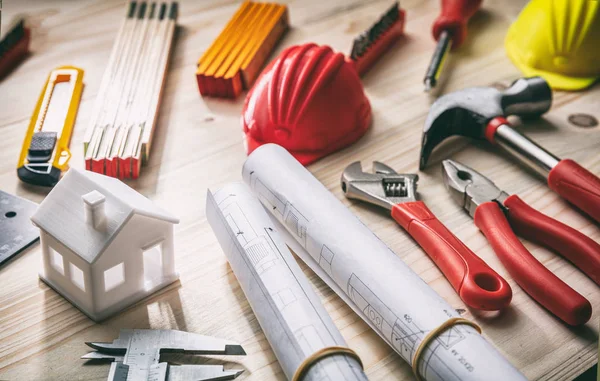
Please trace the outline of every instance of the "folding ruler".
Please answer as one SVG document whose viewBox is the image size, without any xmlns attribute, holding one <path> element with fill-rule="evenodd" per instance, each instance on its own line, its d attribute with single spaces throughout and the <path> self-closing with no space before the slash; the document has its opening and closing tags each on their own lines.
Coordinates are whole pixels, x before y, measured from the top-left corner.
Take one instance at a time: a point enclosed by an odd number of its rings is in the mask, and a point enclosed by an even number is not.
<svg viewBox="0 0 600 381">
<path fill-rule="evenodd" d="M 289 27 L 288 9 L 286 5 L 272 3 L 245 1 L 212 44 L 206 51 L 199 60 L 196 73 L 199 90 L 203 96 L 225 97 L 234 99 L 244 90 L 250 89 L 274 47 Z"/>
<path fill-rule="evenodd" d="M 223 339 L 175 330 L 122 329 L 118 338 L 111 343 L 93 342 L 86 342 L 87 345 L 96 350 L 83 356 L 83 359 L 115 361 L 111 364 L 108 381 L 201 381 L 232 380 L 241 374 L 244 370 L 224 370 L 223 365 L 170 365 L 165 362 L 160 362 L 160 355 L 166 353 L 173 353 L 203 355 L 246 355 L 244 349 L 238 344 Z"/>
</svg>

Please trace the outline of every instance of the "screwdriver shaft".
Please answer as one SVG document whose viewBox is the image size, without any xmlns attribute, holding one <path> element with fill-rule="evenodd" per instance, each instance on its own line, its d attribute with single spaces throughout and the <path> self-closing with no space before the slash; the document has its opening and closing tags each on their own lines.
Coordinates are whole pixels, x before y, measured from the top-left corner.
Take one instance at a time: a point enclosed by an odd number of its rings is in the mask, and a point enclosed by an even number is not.
<svg viewBox="0 0 600 381">
<path fill-rule="evenodd" d="M 443 31 L 440 35 L 436 47 L 429 65 L 424 79 L 425 91 L 427 92 L 436 86 L 445 61 L 452 44 L 452 40 L 448 31 Z"/>
</svg>

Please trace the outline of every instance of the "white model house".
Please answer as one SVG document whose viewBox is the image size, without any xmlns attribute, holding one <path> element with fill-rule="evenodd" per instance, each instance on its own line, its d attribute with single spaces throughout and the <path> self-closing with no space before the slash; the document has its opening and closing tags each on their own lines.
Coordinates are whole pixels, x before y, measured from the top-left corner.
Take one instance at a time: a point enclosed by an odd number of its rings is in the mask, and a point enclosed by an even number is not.
<svg viewBox="0 0 600 381">
<path fill-rule="evenodd" d="M 40 278 L 95 321 L 101 320 L 140 300 L 151 293 L 178 279 L 174 266 L 173 224 L 179 223 L 178 219 L 155 205 L 149 200 L 117 179 L 92 172 L 70 169 L 43 201 L 31 219 L 40 230 L 43 262 Z"/>
</svg>

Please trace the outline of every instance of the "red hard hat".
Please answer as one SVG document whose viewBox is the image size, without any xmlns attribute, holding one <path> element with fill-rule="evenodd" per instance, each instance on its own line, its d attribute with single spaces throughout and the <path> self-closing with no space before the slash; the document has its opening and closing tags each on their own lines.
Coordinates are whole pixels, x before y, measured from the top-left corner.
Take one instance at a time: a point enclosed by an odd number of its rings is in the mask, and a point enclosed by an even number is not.
<svg viewBox="0 0 600 381">
<path fill-rule="evenodd" d="M 342 53 L 334 53 L 330 47 L 313 44 L 305 44 L 288 48 L 265 68 L 246 98 L 242 118 L 243 131 L 246 137 L 246 146 L 248 155 L 262 144 L 273 143 L 283 146 L 302 164 L 306 165 L 320 158 L 349 145 L 360 138 L 369 127 L 371 119 L 371 108 L 358 75 L 352 63 Z"/>
</svg>

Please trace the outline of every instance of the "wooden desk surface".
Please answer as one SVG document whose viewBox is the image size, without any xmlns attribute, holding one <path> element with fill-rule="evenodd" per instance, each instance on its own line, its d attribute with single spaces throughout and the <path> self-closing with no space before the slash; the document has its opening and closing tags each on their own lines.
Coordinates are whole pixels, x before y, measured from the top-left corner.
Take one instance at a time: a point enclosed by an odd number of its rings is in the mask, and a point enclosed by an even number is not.
<svg viewBox="0 0 600 381">
<path fill-rule="evenodd" d="M 239 341 L 249 353 L 237 364 L 247 370 L 240 380 L 284 380 L 284 376 L 206 220 L 204 211 L 206 190 L 241 178 L 241 167 L 245 157 L 239 120 L 243 97 L 235 101 L 200 98 L 194 75 L 196 62 L 237 8 L 239 1 L 181 1 L 180 28 L 170 67 L 151 159 L 139 180 L 127 183 L 182 219 L 175 229 L 177 269 L 182 280 L 100 324 L 94 323 L 38 279 L 40 248 L 37 244 L 0 270 L 0 380 L 106 380 L 109 365 L 86 365 L 78 358 L 87 351 L 84 341 L 108 341 L 116 337 L 120 328 L 147 328 L 180 329 Z M 345 200 L 338 185 L 341 170 L 353 160 L 382 161 L 402 172 L 417 172 L 421 129 L 433 98 L 424 95 L 421 80 L 434 47 L 429 28 L 439 9 L 439 0 L 402 0 L 402 7 L 407 10 L 406 36 L 362 79 L 373 107 L 374 121 L 370 132 L 357 143 L 310 166 L 310 170 L 449 303 L 482 326 L 485 336 L 531 380 L 570 380 L 597 361 L 600 294 L 598 287 L 567 261 L 531 243 L 525 244 L 547 267 L 591 301 L 595 312 L 588 325 L 575 329 L 567 327 L 536 304 L 510 278 L 469 216 L 454 204 L 443 186 L 438 161 L 445 156 L 455 158 L 486 174 L 508 193 L 516 193 L 539 209 L 600 241 L 600 229 L 548 189 L 543 180 L 485 143 L 470 144 L 466 139 L 455 139 L 438 148 L 429 168 L 420 174 L 419 195 L 451 230 L 512 284 L 514 295 L 512 306 L 501 314 L 479 314 L 466 308 L 433 263 L 393 221 L 372 208 Z M 31 56 L 0 85 L 0 189 L 40 202 L 48 190 L 26 186 L 18 181 L 14 168 L 32 110 L 50 69 L 67 63 L 85 69 L 85 88 L 71 146 L 73 167 L 83 168 L 82 142 L 102 75 L 124 11 L 124 1 L 43 1 L 4 1 L 4 24 L 16 13 L 29 12 L 37 23 Z M 520 74 L 504 54 L 503 39 L 509 24 L 515 19 L 525 0 L 485 1 L 484 8 L 471 22 L 468 43 L 448 61 L 446 92 L 474 85 L 508 84 Z M 292 30 L 284 37 L 276 52 L 291 44 L 314 41 L 348 53 L 353 37 L 372 24 L 392 1 L 298 0 L 289 2 Z M 540 121 L 527 124 L 522 131 L 560 157 L 573 158 L 596 174 L 600 174 L 600 128 L 582 128 L 571 125 L 566 118 L 573 113 L 585 112 L 600 119 L 600 85 L 581 93 L 556 93 L 552 110 Z M 410 368 L 314 274 L 302 266 L 351 348 L 359 352 L 371 380 L 412 380 Z M 188 359 L 200 363 L 219 363 L 221 359 Z"/>
</svg>

